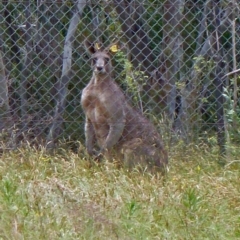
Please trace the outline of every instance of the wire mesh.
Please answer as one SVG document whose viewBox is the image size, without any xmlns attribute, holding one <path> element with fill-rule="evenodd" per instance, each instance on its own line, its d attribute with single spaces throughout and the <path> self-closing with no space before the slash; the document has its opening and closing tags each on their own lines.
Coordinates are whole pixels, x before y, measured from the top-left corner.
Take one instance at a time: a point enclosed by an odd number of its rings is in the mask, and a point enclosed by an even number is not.
<svg viewBox="0 0 240 240">
<path fill-rule="evenodd" d="M 51 146 L 59 140 L 64 139 L 71 143 L 78 142 L 84 143 L 84 126 L 85 116 L 80 101 L 82 91 L 93 75 L 89 55 L 83 43 L 88 40 L 95 44 L 106 46 L 113 43 L 117 46 L 111 59 L 113 67 L 112 72 L 112 79 L 120 86 L 131 105 L 153 122 L 167 144 L 174 139 L 180 139 L 187 143 L 203 141 L 218 143 L 222 152 L 227 139 L 238 143 L 239 139 L 240 110 L 238 96 L 239 92 L 240 46 L 240 31 L 239 4 L 234 0 L 228 0 L 227 4 L 214 0 L 192 0 L 188 1 L 176 0 L 86 1 L 26 1 L 1 1 L 0 6 L 0 108 L 1 148 L 14 148 L 26 143 Z"/>
</svg>

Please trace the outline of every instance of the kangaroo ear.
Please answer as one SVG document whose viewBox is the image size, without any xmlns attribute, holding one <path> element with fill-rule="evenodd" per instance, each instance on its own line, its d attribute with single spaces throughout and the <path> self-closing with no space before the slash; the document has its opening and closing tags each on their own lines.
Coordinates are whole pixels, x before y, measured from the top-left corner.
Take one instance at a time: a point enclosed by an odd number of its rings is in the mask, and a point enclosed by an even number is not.
<svg viewBox="0 0 240 240">
<path fill-rule="evenodd" d="M 89 53 L 92 54 L 96 53 L 97 51 L 101 51 L 102 47 L 102 44 L 97 42 L 95 43 L 93 43 L 88 40 L 85 41 L 85 46 Z"/>
<path fill-rule="evenodd" d="M 117 44 L 113 44 L 112 46 L 111 44 L 111 48 L 110 46 L 109 50 L 111 53 L 115 53 L 119 51 L 119 48 Z"/>
<path fill-rule="evenodd" d="M 113 43 L 112 44 L 108 46 L 107 50 L 109 53 L 113 53 L 114 54 L 119 51 L 119 44 L 118 46 L 117 42 Z"/>
<path fill-rule="evenodd" d="M 95 51 L 102 51 L 103 48 L 101 43 L 96 42 L 94 45 Z"/>
<path fill-rule="evenodd" d="M 84 43 L 87 50 L 90 54 L 94 54 L 96 51 L 96 50 L 93 43 L 92 44 L 89 40 L 85 40 L 85 42 Z"/>
</svg>

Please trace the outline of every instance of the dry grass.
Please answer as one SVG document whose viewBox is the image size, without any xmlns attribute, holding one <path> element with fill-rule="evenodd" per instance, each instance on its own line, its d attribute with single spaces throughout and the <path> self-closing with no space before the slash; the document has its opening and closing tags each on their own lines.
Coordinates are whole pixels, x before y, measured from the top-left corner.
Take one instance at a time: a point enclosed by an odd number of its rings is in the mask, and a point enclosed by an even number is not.
<svg viewBox="0 0 240 240">
<path fill-rule="evenodd" d="M 185 150 L 180 146 L 176 146 L 171 152 L 169 170 L 164 177 L 160 175 L 153 175 L 136 171 L 129 172 L 125 169 L 120 169 L 111 163 L 92 165 L 79 154 L 63 151 L 59 154 L 50 155 L 33 149 L 20 149 L 16 151 L 3 153 L 0 163 L 0 239 L 219 239 L 240 239 L 240 167 L 239 162 L 237 149 L 224 168 L 217 165 L 217 157 L 213 150 L 192 146 Z"/>
</svg>

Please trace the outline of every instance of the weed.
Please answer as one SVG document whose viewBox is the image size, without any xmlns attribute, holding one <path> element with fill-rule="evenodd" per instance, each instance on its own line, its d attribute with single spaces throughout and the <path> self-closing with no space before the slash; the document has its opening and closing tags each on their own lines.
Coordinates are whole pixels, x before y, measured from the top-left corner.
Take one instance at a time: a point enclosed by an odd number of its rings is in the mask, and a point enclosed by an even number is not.
<svg viewBox="0 0 240 240">
<path fill-rule="evenodd" d="M 0 239 L 7 239 L 143 239 L 238 239 L 240 235 L 239 229 L 240 223 L 239 217 L 240 213 L 239 179 L 240 175 L 239 157 L 239 150 L 235 148 L 232 156 L 228 159 L 228 164 L 223 168 L 218 165 L 215 152 L 203 147 L 189 145 L 188 150 L 184 155 L 181 146 L 176 146 L 171 150 L 169 171 L 163 176 L 120 168 L 112 163 L 93 164 L 90 166 L 86 160 L 82 159 L 82 153 L 75 153 L 67 151 L 51 155 L 42 150 L 37 150 L 29 148 L 8 152 L 4 152 L 0 161 Z"/>
</svg>

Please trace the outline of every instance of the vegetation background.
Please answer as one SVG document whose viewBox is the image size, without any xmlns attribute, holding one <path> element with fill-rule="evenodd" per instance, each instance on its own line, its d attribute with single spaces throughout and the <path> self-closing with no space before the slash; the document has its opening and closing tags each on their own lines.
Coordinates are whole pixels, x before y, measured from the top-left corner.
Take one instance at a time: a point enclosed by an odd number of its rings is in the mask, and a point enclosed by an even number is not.
<svg viewBox="0 0 240 240">
<path fill-rule="evenodd" d="M 92 164 L 80 154 L 75 153 L 61 149 L 53 155 L 48 155 L 45 150 L 36 150 L 29 148 L 3 153 L 0 163 L 0 239 L 7 239 L 136 239 L 240 239 L 240 194 L 239 179 L 240 175 L 239 160 L 231 160 L 224 168 L 217 164 L 216 153 L 209 151 L 208 147 L 204 146 L 200 148 L 192 145 L 188 147 L 187 154 L 182 152 L 182 146 L 178 145 L 170 153 L 170 161 L 169 170 L 164 176 L 145 173 L 134 170 L 130 172 L 125 169 L 116 167 L 114 163 Z M 237 158 L 240 151 L 235 152 Z"/>
<path fill-rule="evenodd" d="M 240 110 L 239 106 L 240 38 L 240 7 L 237 0 L 179 0 L 83 1 L 57 1 L 3 0 L 0 4 L 0 144 L 1 151 L 0 168 L 0 239 L 225 239 L 240 239 L 239 139 Z M 81 91 L 91 77 L 90 62 L 83 43 L 86 38 L 105 46 L 116 41 L 118 47 L 113 59 L 114 70 L 113 76 L 133 105 L 153 122 L 161 133 L 169 153 L 169 168 L 164 176 L 120 168 L 114 163 L 95 164 L 85 153 L 83 130 L 84 117 L 80 104 Z M 46 148 L 56 147 L 53 154 L 47 153 Z"/>
<path fill-rule="evenodd" d="M 121 86 L 133 105 L 154 121 L 161 131 L 169 133 L 169 139 L 175 139 L 189 143 L 207 141 L 214 136 L 222 154 L 226 153 L 226 144 L 239 141 L 239 79 L 240 33 L 239 6 L 236 0 L 182 0 L 140 1 L 136 0 L 126 1 L 36 1 L 5 0 L 0 3 L 0 52 L 1 112 L 2 148 L 17 148 L 21 143 L 44 144 L 51 148 L 57 140 L 65 139 L 70 142 L 77 140 L 83 141 L 83 124 L 84 118 L 80 104 L 81 91 L 91 77 L 89 58 L 83 43 L 87 39 L 98 44 L 107 45 L 116 41 L 118 48 L 113 60 L 114 68 L 113 77 Z"/>
</svg>

